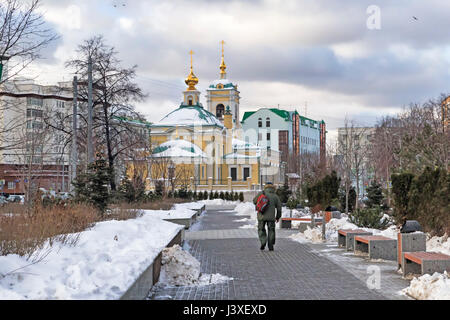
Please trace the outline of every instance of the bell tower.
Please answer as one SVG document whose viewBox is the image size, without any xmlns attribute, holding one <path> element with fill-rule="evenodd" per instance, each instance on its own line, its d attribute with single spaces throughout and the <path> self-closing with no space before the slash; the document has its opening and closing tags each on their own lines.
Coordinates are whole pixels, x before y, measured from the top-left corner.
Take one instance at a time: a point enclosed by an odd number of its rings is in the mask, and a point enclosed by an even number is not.
<svg viewBox="0 0 450 320">
<path fill-rule="evenodd" d="M 225 41 L 221 40 L 222 51 L 221 62 L 219 68 L 220 70 L 219 79 L 213 81 L 207 90 L 207 96 L 206 94 L 208 111 L 214 114 L 223 124 L 226 108 L 229 107 L 230 113 L 231 111 L 233 128 L 240 128 L 239 105 L 240 96 L 239 95 L 238 86 L 233 84 L 229 79 L 228 81 L 226 71 L 227 67 L 224 60 L 224 47 Z"/>
<path fill-rule="evenodd" d="M 186 91 L 183 91 L 183 95 L 184 97 L 182 105 L 185 106 L 201 106 L 200 101 L 200 93 L 195 87 L 195 86 L 199 81 L 198 79 L 193 72 L 193 67 L 192 56 L 194 52 L 190 49 L 189 53 L 191 57 L 190 58 L 191 65 L 190 68 L 190 72 L 188 76 L 185 80 L 185 82 L 188 87 Z"/>
</svg>

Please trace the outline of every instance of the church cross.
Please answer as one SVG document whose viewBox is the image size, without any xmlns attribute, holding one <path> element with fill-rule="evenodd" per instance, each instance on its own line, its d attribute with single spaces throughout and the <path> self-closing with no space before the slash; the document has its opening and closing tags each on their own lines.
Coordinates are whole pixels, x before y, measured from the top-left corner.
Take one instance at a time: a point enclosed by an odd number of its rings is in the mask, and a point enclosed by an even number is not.
<svg viewBox="0 0 450 320">
<path fill-rule="evenodd" d="M 222 44 L 222 57 L 224 54 L 224 46 L 225 42 L 223 39 L 220 43 Z"/>
<path fill-rule="evenodd" d="M 192 56 L 194 52 L 191 50 L 190 49 L 189 53 L 191 57 L 191 69 L 192 67 Z"/>
</svg>

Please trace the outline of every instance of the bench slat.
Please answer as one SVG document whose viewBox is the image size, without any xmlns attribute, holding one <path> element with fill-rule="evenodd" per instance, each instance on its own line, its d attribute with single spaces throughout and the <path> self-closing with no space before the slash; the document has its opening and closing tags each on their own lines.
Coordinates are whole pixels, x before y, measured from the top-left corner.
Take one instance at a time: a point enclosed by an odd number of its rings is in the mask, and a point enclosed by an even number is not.
<svg viewBox="0 0 450 320">
<path fill-rule="evenodd" d="M 404 255 L 405 258 L 418 264 L 422 264 L 423 259 L 424 260 L 450 260 L 450 256 L 445 254 L 432 252 L 405 252 Z"/>
<path fill-rule="evenodd" d="M 340 229 L 339 228 L 338 233 L 345 236 L 349 233 L 365 233 L 369 234 L 371 233 L 361 229 Z"/>
</svg>

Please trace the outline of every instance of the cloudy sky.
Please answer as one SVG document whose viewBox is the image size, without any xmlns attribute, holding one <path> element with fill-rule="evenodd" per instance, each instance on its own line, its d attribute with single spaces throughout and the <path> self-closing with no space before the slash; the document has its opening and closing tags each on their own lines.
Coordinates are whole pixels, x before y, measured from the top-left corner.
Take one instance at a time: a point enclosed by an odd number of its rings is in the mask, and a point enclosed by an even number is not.
<svg viewBox="0 0 450 320">
<path fill-rule="evenodd" d="M 269 1 L 193 0 L 189 1 L 107 0 L 42 0 L 41 12 L 61 38 L 44 52 L 45 59 L 33 65 L 39 81 L 45 83 L 71 79 L 74 75 L 63 68 L 64 61 L 72 57 L 77 45 L 93 35 L 102 34 L 110 45 L 118 50 L 124 66 L 138 65 L 138 81 L 148 96 L 147 100 L 136 107 L 151 121 L 157 121 L 180 104 L 182 91 L 186 86 L 183 82 L 189 71 L 189 49 L 194 51 L 194 71 L 200 81 L 197 87 L 202 93 L 203 105 L 205 90 L 210 82 L 218 78 L 221 48 L 220 41 L 224 39 L 228 78 L 239 85 L 241 96 L 241 113 L 261 107 L 278 107 L 290 110 L 297 109 L 301 114 L 327 123 L 331 139 L 335 136 L 336 128 L 343 125 L 345 117 L 356 120 L 360 125 L 373 125 L 382 115 L 395 113 L 411 102 L 420 102 L 450 91 L 450 2 L 446 0 L 397 0 L 393 1 L 337 0 Z M 380 7 L 380 29 L 367 28 L 367 21 L 373 21 L 367 10 L 372 4 Z"/>
</svg>

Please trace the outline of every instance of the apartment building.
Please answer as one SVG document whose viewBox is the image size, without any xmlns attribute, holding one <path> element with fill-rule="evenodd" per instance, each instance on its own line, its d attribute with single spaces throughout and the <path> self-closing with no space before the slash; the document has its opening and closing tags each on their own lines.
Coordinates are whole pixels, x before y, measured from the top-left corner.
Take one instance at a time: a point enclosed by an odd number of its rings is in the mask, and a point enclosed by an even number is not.
<svg viewBox="0 0 450 320">
<path fill-rule="evenodd" d="M 69 135 L 53 129 L 48 123 L 71 128 L 72 101 L 73 97 L 71 82 L 61 82 L 56 85 L 41 85 L 30 79 L 17 78 L 3 83 L 0 87 L 0 193 L 7 194 L 25 194 L 28 189 L 42 188 L 59 192 L 68 191 L 69 181 L 69 160 L 71 148 Z"/>
</svg>

